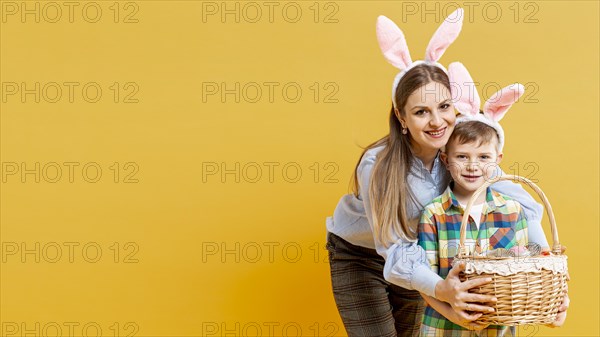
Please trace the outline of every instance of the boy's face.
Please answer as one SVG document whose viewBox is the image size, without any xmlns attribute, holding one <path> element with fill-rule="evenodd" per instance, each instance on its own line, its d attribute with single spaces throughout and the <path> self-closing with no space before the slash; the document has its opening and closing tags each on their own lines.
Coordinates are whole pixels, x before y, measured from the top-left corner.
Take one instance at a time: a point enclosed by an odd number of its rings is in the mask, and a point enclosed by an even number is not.
<svg viewBox="0 0 600 337">
<path fill-rule="evenodd" d="M 455 183 L 455 187 L 461 188 L 463 192 L 472 193 L 485 183 L 493 174 L 498 169 L 498 165 L 502 158 L 502 153 L 498 153 L 497 146 L 497 139 L 487 143 L 483 143 L 477 146 L 477 142 L 472 142 L 459 145 L 457 140 L 453 140 L 452 143 L 447 145 L 447 152 L 441 154 L 441 158 L 451 174 Z"/>
</svg>

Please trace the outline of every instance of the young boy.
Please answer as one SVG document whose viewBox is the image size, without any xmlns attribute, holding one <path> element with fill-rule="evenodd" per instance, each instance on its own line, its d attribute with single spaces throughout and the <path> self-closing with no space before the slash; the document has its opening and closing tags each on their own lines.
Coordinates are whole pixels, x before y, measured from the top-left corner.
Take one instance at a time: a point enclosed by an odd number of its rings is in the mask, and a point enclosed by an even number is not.
<svg viewBox="0 0 600 337">
<path fill-rule="evenodd" d="M 460 226 L 465 208 L 474 193 L 487 179 L 491 178 L 502 158 L 497 130 L 481 121 L 472 120 L 457 124 L 453 133 L 440 157 L 448 169 L 453 179 L 446 191 L 425 207 L 418 228 L 419 245 L 424 248 L 433 271 L 445 278 L 451 269 L 453 258 L 457 252 L 460 236 Z M 470 210 L 465 243 L 470 252 L 482 253 L 497 248 L 510 248 L 516 246 L 525 246 L 528 242 L 526 221 L 520 204 L 488 187 L 485 193 L 481 193 Z M 422 323 L 421 336 L 475 336 L 474 332 L 452 322 L 436 311 L 432 306 L 428 305 L 425 310 Z M 475 335 L 481 336 L 514 336 L 514 327 L 490 325 Z M 445 311 L 445 315 L 454 314 L 451 309 Z M 426 298 L 428 302 L 438 300 Z M 441 303 L 448 308 L 448 303 Z"/>
</svg>

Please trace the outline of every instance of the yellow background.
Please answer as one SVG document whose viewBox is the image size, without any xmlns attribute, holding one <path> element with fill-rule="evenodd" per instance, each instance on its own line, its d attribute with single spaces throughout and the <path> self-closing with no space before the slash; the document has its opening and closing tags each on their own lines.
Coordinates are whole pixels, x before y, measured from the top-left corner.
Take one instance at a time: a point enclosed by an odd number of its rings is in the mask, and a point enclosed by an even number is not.
<svg viewBox="0 0 600 337">
<path fill-rule="evenodd" d="M 9 1 L 1 1 L 0 47 L 1 113 L 1 158 L 4 181 L 1 186 L 1 235 L 2 247 L 0 314 L 4 333 L 15 327 L 33 329 L 36 323 L 50 335 L 56 321 L 65 337 L 72 321 L 79 336 L 86 325 L 91 336 L 99 325 L 104 335 L 168 336 L 181 335 L 296 335 L 300 330 L 304 336 L 345 334 L 333 300 L 325 248 L 325 221 L 347 189 L 362 147 L 386 134 L 392 81 L 396 70 L 383 59 L 375 38 L 375 18 L 383 13 L 403 28 L 413 59 L 421 59 L 430 37 L 452 7 L 433 2 L 359 1 L 318 2 L 318 16 L 313 2 L 297 1 L 283 17 L 284 2 L 273 4 L 273 22 L 269 22 L 268 4 L 257 2 L 263 16 L 254 24 L 255 7 L 239 1 L 241 18 L 206 14 L 211 4 L 199 1 L 153 1 L 121 2 L 116 24 L 114 1 L 96 1 L 102 12 L 96 23 L 85 21 L 96 16 L 90 6 L 85 19 L 80 11 L 86 3 L 77 1 L 72 22 L 62 1 L 62 16 L 53 24 L 54 8 L 40 2 L 40 23 L 32 15 L 8 14 Z M 484 84 L 528 83 L 529 101 L 516 103 L 503 121 L 507 139 L 503 169 L 535 178 L 550 199 L 557 218 L 561 243 L 568 247 L 571 307 L 564 328 L 521 327 L 519 336 L 598 336 L 598 278 L 599 26 L 597 1 L 545 1 L 541 2 L 471 2 L 472 21 L 466 20 L 461 35 L 443 56 L 441 62 L 463 61 L 475 80 Z M 234 95 L 208 95 L 203 103 L 203 83 L 224 82 L 229 89 L 255 82 L 262 88 L 262 97 L 252 104 L 252 85 L 236 104 Z M 54 103 L 33 96 L 7 95 L 11 83 L 25 83 L 28 90 L 38 82 L 53 97 L 52 81 L 63 87 L 63 97 Z M 6 174 L 15 163 L 34 170 L 36 161 L 48 169 L 37 184 L 34 175 Z M 95 81 L 103 90 L 99 102 L 87 103 L 78 88 Z M 83 179 L 80 168 L 93 161 L 102 169 L 102 177 L 94 184 Z M 303 93 L 297 103 L 286 102 L 280 89 L 287 83 L 298 83 Z M 207 169 L 223 164 L 232 171 L 239 162 L 239 183 L 234 175 L 207 175 Z M 83 257 L 82 246 L 91 244 L 103 250 L 96 264 Z M 10 248 L 34 249 L 39 242 L 40 263 L 36 263 L 34 254 L 9 253 Z M 124 103 L 128 81 L 136 84 L 135 103 Z M 52 162 L 60 164 L 63 175 L 54 183 L 47 181 L 54 176 Z M 64 162 L 79 162 L 71 183 Z M 79 82 L 71 104 L 65 82 Z M 53 243 L 62 246 L 62 256 L 53 264 Z M 264 82 L 277 82 L 271 103 Z M 297 6 L 303 10 L 296 23 L 287 22 Z M 67 243 L 76 242 L 72 263 L 67 257 Z M 136 183 L 122 182 L 137 166 Z M 116 81 L 121 88 L 117 104 L 111 87 Z M 114 179 L 116 161 L 120 170 L 117 184 Z M 263 174 L 252 183 L 258 166 Z M 503 13 L 497 19 L 494 9 L 500 7 Z M 420 17 L 426 8 L 434 13 Z M 273 167 L 272 183 L 267 164 Z"/>
</svg>

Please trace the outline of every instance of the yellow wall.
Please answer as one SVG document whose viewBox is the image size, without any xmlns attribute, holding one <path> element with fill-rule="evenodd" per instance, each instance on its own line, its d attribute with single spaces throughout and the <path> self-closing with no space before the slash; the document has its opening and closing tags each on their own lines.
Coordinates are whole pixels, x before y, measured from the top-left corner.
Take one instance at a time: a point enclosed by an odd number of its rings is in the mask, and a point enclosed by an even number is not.
<svg viewBox="0 0 600 337">
<path fill-rule="evenodd" d="M 0 316 L 3 335 L 20 336 L 28 330 L 47 335 L 94 335 L 99 327 L 105 336 L 242 335 L 345 335 L 332 296 L 325 248 L 325 220 L 347 189 L 361 148 L 386 133 L 394 68 L 383 59 L 375 38 L 375 18 L 382 13 L 398 23 L 404 31 L 414 59 L 420 59 L 432 33 L 455 6 L 436 2 L 354 1 L 322 2 L 236 2 L 166 1 L 49 3 L 1 1 L 0 50 L 2 93 L 1 110 L 1 237 L 2 247 Z M 568 246 L 571 306 L 567 323 L 562 329 L 521 327 L 520 336 L 598 336 L 598 177 L 599 7 L 597 1 L 544 1 L 540 2 L 457 2 L 468 10 L 462 34 L 441 59 L 443 64 L 461 60 L 488 92 L 516 81 L 527 85 L 527 95 L 511 109 L 503 122 L 507 138 L 503 169 L 536 179 L 553 204 L 563 245 Z"/>
</svg>

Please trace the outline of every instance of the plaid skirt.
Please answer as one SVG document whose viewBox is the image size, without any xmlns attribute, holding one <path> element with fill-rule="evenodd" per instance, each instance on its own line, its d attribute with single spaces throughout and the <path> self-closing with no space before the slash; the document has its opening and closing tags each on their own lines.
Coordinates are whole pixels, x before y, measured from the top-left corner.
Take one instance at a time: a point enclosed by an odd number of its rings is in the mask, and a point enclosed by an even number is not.
<svg viewBox="0 0 600 337">
<path fill-rule="evenodd" d="M 388 337 L 417 337 L 419 333 L 425 304 L 418 291 L 406 289 L 387 282 L 383 276 L 384 259 L 375 250 L 351 244 L 335 234 L 327 232 L 327 240 L 333 293 L 336 304 L 347 333 L 349 337 L 367 336 Z"/>
</svg>

